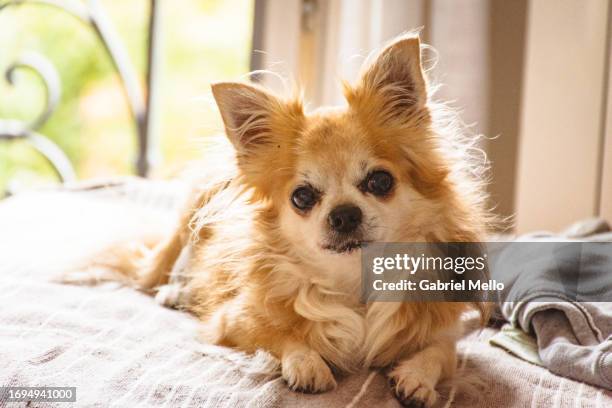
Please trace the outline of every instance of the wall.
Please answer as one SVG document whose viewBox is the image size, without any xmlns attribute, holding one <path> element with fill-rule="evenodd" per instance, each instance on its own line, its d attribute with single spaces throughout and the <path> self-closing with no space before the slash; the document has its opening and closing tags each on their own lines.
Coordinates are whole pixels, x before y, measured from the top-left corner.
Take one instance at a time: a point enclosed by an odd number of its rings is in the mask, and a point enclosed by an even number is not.
<svg viewBox="0 0 612 408">
<path fill-rule="evenodd" d="M 522 101 L 522 111 L 516 194 L 516 223 L 518 232 L 538 229 L 557 230 L 577 220 L 594 215 L 598 207 L 601 139 L 601 132 L 605 58 L 608 12 L 608 1 L 552 0 L 539 0 L 529 2 L 525 75 L 525 84 Z"/>
</svg>

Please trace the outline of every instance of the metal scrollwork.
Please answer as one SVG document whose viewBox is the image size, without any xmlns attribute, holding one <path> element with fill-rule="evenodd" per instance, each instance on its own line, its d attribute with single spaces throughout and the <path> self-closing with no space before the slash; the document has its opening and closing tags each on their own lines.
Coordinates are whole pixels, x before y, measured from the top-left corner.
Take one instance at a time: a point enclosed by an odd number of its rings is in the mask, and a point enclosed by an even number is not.
<svg viewBox="0 0 612 408">
<path fill-rule="evenodd" d="M 45 88 L 46 99 L 44 109 L 33 121 L 28 124 L 20 131 L 13 130 L 12 134 L 17 137 L 27 132 L 28 129 L 37 130 L 47 121 L 57 106 L 59 102 L 61 94 L 61 82 L 58 74 L 54 67 L 46 58 L 38 54 L 30 52 L 31 53 L 24 53 L 18 60 L 8 67 L 5 73 L 5 80 L 12 86 L 16 86 L 16 78 L 15 74 L 16 70 L 23 68 L 30 69 L 40 77 Z"/>
<path fill-rule="evenodd" d="M 51 63 L 39 54 L 29 52 L 24 54 L 15 62 L 9 66 L 5 72 L 5 80 L 12 86 L 16 86 L 16 71 L 20 69 L 29 69 L 40 77 L 44 86 L 46 97 L 45 104 L 41 112 L 30 123 L 18 120 L 0 120 L 0 140 L 11 140 L 22 139 L 27 141 L 49 161 L 61 181 L 71 181 L 76 179 L 75 173 L 69 159 L 64 153 L 54 142 L 38 133 L 37 131 L 48 119 L 53 113 L 59 102 L 61 94 L 61 83 L 57 72 Z"/>
<path fill-rule="evenodd" d="M 146 89 L 142 89 L 138 76 L 120 39 L 98 0 L 89 0 L 86 4 L 78 1 L 58 0 L 8 0 L 0 3 L 0 12 L 10 6 L 20 6 L 26 4 L 35 4 L 49 6 L 62 10 L 75 17 L 92 28 L 106 50 L 121 81 L 130 110 L 135 122 L 138 139 L 138 155 L 135 165 L 137 175 L 144 176 L 148 173 L 151 161 L 155 160 L 155 147 L 152 141 L 152 123 L 156 88 L 153 86 L 156 78 L 158 30 L 158 6 L 156 0 L 150 0 L 150 8 L 148 33 L 149 37 L 147 55 Z M 5 77 L 9 84 L 15 85 L 15 71 L 24 68 L 30 69 L 40 77 L 45 87 L 46 101 L 43 111 L 32 121 L 28 123 L 16 120 L 0 119 L 0 141 L 4 140 L 25 139 L 49 161 L 62 181 L 75 180 L 75 173 L 69 160 L 56 143 L 36 132 L 52 114 L 59 101 L 61 86 L 59 77 L 53 65 L 46 59 L 38 54 L 26 53 L 6 70 Z"/>
</svg>

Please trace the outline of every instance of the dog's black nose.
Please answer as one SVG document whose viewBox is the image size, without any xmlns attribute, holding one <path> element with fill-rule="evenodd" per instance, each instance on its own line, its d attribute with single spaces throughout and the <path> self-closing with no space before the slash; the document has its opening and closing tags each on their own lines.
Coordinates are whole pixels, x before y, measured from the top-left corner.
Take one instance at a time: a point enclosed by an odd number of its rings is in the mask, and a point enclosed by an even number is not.
<svg viewBox="0 0 612 408">
<path fill-rule="evenodd" d="M 353 232 L 360 224 L 362 220 L 362 212 L 359 207 L 351 205 L 341 205 L 331 211 L 328 217 L 328 222 L 332 229 L 338 232 L 345 233 Z"/>
</svg>

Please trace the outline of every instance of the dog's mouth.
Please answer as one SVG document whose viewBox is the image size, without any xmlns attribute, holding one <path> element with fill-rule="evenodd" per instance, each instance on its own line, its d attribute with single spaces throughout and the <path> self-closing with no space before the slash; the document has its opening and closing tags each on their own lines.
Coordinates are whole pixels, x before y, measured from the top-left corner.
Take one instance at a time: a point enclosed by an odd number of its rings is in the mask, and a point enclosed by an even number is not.
<svg viewBox="0 0 612 408">
<path fill-rule="evenodd" d="M 335 253 L 342 254 L 349 254 L 361 248 L 367 244 L 367 241 L 361 240 L 350 240 L 340 243 L 336 243 L 323 245 L 324 249 Z"/>
</svg>

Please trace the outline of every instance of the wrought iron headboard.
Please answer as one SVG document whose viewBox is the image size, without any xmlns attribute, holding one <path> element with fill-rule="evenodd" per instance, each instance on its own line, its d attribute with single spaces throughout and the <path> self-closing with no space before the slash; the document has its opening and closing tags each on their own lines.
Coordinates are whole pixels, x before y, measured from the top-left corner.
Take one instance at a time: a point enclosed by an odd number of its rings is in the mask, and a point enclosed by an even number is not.
<svg viewBox="0 0 612 408">
<path fill-rule="evenodd" d="M 141 87 L 138 76 L 124 46 L 109 19 L 99 0 L 89 0 L 85 3 L 68 0 L 0 0 L 0 12 L 6 8 L 34 4 L 52 7 L 66 12 L 80 20 L 94 31 L 104 47 L 121 81 L 134 122 L 137 135 L 137 157 L 134 164 L 136 174 L 146 176 L 157 155 L 157 149 L 154 136 L 154 127 L 158 57 L 159 53 L 159 5 L 157 0 L 149 0 L 148 33 L 145 88 Z M 51 116 L 60 100 L 61 86 L 59 76 L 51 62 L 38 53 L 27 52 L 5 70 L 5 79 L 11 85 L 15 84 L 15 71 L 23 68 L 32 70 L 42 79 L 46 93 L 46 102 L 44 108 L 35 119 L 29 122 L 12 119 L 0 119 L 0 141 L 23 140 L 28 142 L 49 161 L 61 181 L 71 181 L 76 178 L 74 168 L 66 155 L 54 142 L 38 132 L 40 128 Z"/>
</svg>

